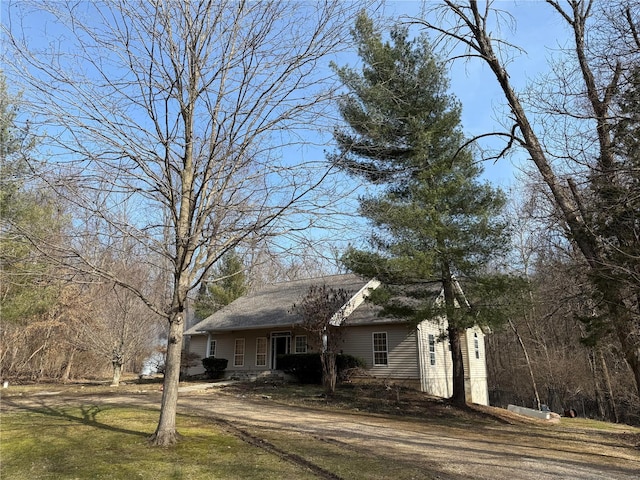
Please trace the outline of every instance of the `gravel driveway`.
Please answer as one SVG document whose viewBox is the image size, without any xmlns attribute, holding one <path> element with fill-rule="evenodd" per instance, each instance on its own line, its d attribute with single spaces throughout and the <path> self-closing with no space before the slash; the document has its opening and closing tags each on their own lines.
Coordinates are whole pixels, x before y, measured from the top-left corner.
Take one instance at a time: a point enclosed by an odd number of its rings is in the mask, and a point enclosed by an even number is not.
<svg viewBox="0 0 640 480">
<path fill-rule="evenodd" d="M 245 440 L 280 454 L 284 460 L 300 463 L 317 471 L 319 478 L 334 479 L 341 478 L 294 455 L 289 455 L 268 443 L 269 434 L 287 432 L 294 438 L 311 438 L 339 446 L 346 456 L 351 452 L 374 456 L 392 465 L 398 461 L 422 464 L 426 470 L 444 480 L 484 479 L 541 480 L 576 479 L 605 480 L 638 480 L 640 476 L 640 445 L 632 445 L 639 440 L 637 430 L 627 434 L 620 428 L 617 434 L 603 433 L 601 440 L 591 432 L 565 429 L 559 425 L 547 428 L 533 428 L 528 432 L 520 425 L 508 425 L 489 422 L 485 425 L 469 428 L 407 418 L 370 415 L 361 412 L 331 411 L 325 409 L 296 407 L 279 404 L 266 397 L 231 394 L 214 389 L 197 388 L 182 392 L 179 401 L 179 412 L 205 416 Z M 159 404 L 159 392 L 143 394 L 129 394 L 114 396 L 87 395 L 75 397 L 63 395 L 46 395 L 5 398 L 2 402 L 2 409 L 92 402 L 99 403 L 136 404 L 148 406 Z M 616 435 L 625 436 L 626 442 L 616 442 Z"/>
<path fill-rule="evenodd" d="M 622 447 L 606 442 L 594 444 L 592 434 L 582 440 L 571 433 L 572 440 L 565 439 L 560 443 L 552 436 L 547 441 L 539 435 L 523 436 L 521 428 L 498 424 L 485 427 L 478 431 L 400 418 L 393 419 L 358 413 L 348 413 L 278 405 L 266 399 L 252 399 L 229 395 L 193 392 L 182 396 L 179 406 L 186 411 L 213 416 L 230 423 L 240 429 L 255 431 L 284 431 L 311 436 L 342 445 L 347 450 L 351 449 L 387 458 L 390 463 L 405 459 L 420 460 L 432 471 L 442 472 L 442 479 L 492 479 L 553 480 L 564 479 L 615 480 L 640 480 L 640 450 Z"/>
</svg>

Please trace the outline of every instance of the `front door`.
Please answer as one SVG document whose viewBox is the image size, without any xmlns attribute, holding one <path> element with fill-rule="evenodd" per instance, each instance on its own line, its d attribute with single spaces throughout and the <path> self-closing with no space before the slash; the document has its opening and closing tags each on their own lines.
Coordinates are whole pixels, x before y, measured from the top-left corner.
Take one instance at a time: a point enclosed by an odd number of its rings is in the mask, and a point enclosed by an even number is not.
<svg viewBox="0 0 640 480">
<path fill-rule="evenodd" d="M 290 332 L 279 332 L 271 334 L 271 369 L 276 371 L 278 367 L 277 362 L 277 356 L 286 354 L 290 353 L 291 336 Z"/>
</svg>

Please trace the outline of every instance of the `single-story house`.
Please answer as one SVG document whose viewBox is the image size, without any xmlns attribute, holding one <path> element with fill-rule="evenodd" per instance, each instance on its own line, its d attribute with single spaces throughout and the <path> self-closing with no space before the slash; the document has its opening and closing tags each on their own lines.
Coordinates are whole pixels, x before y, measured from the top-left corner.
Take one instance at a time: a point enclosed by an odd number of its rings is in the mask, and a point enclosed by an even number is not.
<svg viewBox="0 0 640 480">
<path fill-rule="evenodd" d="M 242 297 L 186 330 L 185 335 L 190 336 L 189 351 L 205 357 L 212 356 L 228 359 L 226 377 L 249 377 L 278 372 L 278 355 L 289 353 L 297 354 L 310 352 L 306 331 L 301 327 L 302 318 L 293 311 L 293 304 L 299 304 L 311 286 L 325 286 L 335 289 L 343 289 L 352 294 L 351 298 L 340 310 L 336 323 L 345 328 L 342 352 L 363 359 L 366 364 L 366 372 L 372 377 L 394 382 L 401 381 L 414 384 L 428 394 L 446 398 L 452 395 L 452 362 L 449 342 L 442 339 L 447 327 L 445 318 L 423 321 L 416 328 L 403 319 L 378 316 L 379 307 L 364 301 L 369 293 L 380 285 L 380 281 L 363 279 L 355 274 L 343 274 L 274 284 Z M 488 397 L 484 338 L 484 333 L 479 327 L 467 329 L 462 339 L 467 401 L 487 405 Z M 427 286 L 435 301 L 442 297 L 441 285 L 432 284 Z M 204 371 L 201 366 L 189 369 L 188 374 L 198 374 Z"/>
</svg>

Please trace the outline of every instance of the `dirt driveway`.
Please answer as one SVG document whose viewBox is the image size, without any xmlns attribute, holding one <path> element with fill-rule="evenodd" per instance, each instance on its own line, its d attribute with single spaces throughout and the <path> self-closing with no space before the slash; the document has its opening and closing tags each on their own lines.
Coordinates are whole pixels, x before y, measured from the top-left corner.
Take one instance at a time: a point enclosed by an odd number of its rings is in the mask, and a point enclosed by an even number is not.
<svg viewBox="0 0 640 480">
<path fill-rule="evenodd" d="M 384 417 L 358 412 L 339 412 L 322 409 L 286 406 L 265 398 L 225 393 L 216 389 L 181 392 L 179 407 L 181 413 L 201 415 L 248 441 L 280 454 L 283 459 L 313 467 L 312 463 L 283 451 L 268 440 L 276 434 L 281 437 L 284 431 L 294 438 L 311 438 L 339 446 L 341 454 L 357 453 L 374 456 L 391 466 L 399 462 L 417 463 L 442 480 L 483 479 L 543 480 L 548 479 L 638 480 L 640 476 L 640 453 L 637 430 L 627 433 L 622 429 L 594 436 L 593 431 L 579 431 L 564 428 L 560 425 L 528 428 L 521 425 L 507 425 L 494 422 L 466 427 L 413 419 Z M 89 396 L 66 398 L 57 395 L 4 399 L 3 408 L 19 408 L 23 405 L 83 402 L 159 405 L 159 393 L 109 397 Z M 341 478 L 328 471 L 317 468 L 319 478 Z"/>
</svg>

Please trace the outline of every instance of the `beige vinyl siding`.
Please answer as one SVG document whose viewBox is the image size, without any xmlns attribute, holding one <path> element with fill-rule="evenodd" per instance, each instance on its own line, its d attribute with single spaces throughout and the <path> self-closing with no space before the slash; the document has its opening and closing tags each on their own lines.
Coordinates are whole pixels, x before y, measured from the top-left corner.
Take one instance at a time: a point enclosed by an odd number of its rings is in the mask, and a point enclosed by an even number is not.
<svg viewBox="0 0 640 480">
<path fill-rule="evenodd" d="M 462 338 L 463 359 L 465 372 L 465 394 L 467 401 L 480 404 L 488 405 L 488 391 L 487 382 L 486 359 L 484 340 L 484 334 L 480 328 L 474 327 L 466 331 Z M 476 334 L 478 339 L 478 344 L 479 358 L 477 359 L 475 355 L 475 349 L 474 334 Z"/>
<path fill-rule="evenodd" d="M 342 352 L 361 358 L 365 361 L 367 370 L 370 375 L 379 378 L 404 379 L 419 379 L 419 372 L 417 360 L 417 345 L 415 333 L 410 331 L 408 327 L 401 325 L 380 325 L 376 326 L 346 326 Z M 387 333 L 387 365 L 373 366 L 373 333 Z"/>
<path fill-rule="evenodd" d="M 192 335 L 190 340 L 189 347 L 189 352 L 197 354 L 200 358 L 204 358 L 206 354 L 208 334 L 203 335 Z M 204 373 L 204 369 L 200 361 L 196 366 L 189 368 L 187 374 L 190 375 L 198 375 Z"/>
<path fill-rule="evenodd" d="M 446 327 L 446 322 L 431 322 L 425 321 L 420 324 L 417 332 L 419 341 L 420 359 L 421 381 L 421 390 L 431 395 L 447 398 L 451 396 L 452 392 L 452 359 L 448 341 L 441 341 L 443 331 Z M 430 344 L 430 335 L 435 341 L 435 365 L 431 365 Z"/>
<path fill-rule="evenodd" d="M 480 329 L 476 327 L 469 329 L 462 335 L 463 355 L 465 371 L 465 376 L 470 377 L 486 377 L 486 370 L 484 340 L 484 335 Z M 477 360 L 475 356 L 474 334 L 478 334 L 479 357 Z"/>
<path fill-rule="evenodd" d="M 220 334 L 212 334 L 212 338 L 217 340 L 216 350 L 217 349 L 216 357 L 229 359 L 226 373 L 241 372 L 260 372 L 270 370 L 272 350 L 271 349 L 271 334 L 275 332 L 291 332 L 291 353 L 294 353 L 295 341 L 295 335 L 305 335 L 300 329 L 290 329 L 282 328 L 280 329 L 266 329 L 242 331 Z M 267 360 L 266 365 L 260 366 L 256 366 L 256 354 L 257 338 L 267 338 Z M 245 343 L 244 366 L 234 366 L 234 354 L 235 340 L 239 338 L 245 338 Z M 307 351 L 312 352 L 311 347 Z"/>
<path fill-rule="evenodd" d="M 270 351 L 269 332 L 265 330 L 259 330 L 255 331 L 246 331 L 234 332 L 226 334 L 215 334 L 211 337 L 217 340 L 217 352 L 216 356 L 219 358 L 225 358 L 229 360 L 226 372 L 249 372 L 269 370 Z M 266 365 L 256 366 L 257 352 L 256 353 L 257 338 L 262 338 L 267 336 L 267 358 Z M 244 365 L 234 365 L 235 349 L 235 344 L 237 339 L 244 339 Z"/>
</svg>

